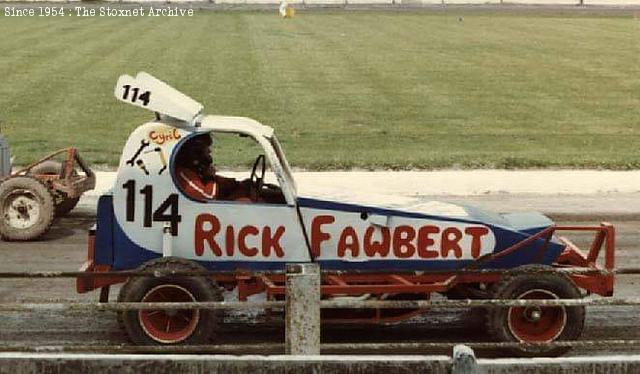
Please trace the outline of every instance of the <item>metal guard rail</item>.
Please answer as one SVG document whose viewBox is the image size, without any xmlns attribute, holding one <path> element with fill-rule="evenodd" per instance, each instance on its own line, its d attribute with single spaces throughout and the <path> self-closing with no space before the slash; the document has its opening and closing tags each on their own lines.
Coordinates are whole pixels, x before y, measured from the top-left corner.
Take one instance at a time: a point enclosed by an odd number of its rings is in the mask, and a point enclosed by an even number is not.
<svg viewBox="0 0 640 374">
<path fill-rule="evenodd" d="M 516 300 L 511 299 L 451 300 L 322 300 L 319 307 L 336 309 L 353 308 L 380 308 L 384 309 L 405 308 L 417 309 L 438 308 L 468 308 L 546 306 L 640 306 L 640 297 L 625 298 L 571 299 L 538 299 Z M 79 302 L 66 301 L 34 303 L 0 303 L 0 312 L 77 311 L 116 311 L 162 309 L 168 310 L 201 309 L 225 310 L 238 309 L 285 309 L 285 301 L 242 302 L 218 302 L 158 303 L 125 302 L 119 303 Z M 115 353 L 200 353 L 243 352 L 254 350 L 264 350 L 283 351 L 284 344 L 278 343 L 231 345 L 150 346 L 112 345 L 70 345 L 38 346 L 7 344 L 0 343 L 0 351 L 9 352 L 92 352 Z M 323 351 L 335 351 L 356 350 L 367 351 L 384 350 L 392 346 L 397 349 L 419 350 L 438 349 L 449 349 L 458 344 L 463 344 L 476 349 L 493 349 L 527 347 L 587 347 L 592 348 L 618 346 L 635 347 L 640 346 L 640 340 L 594 340 L 560 341 L 549 343 L 485 342 L 465 342 L 461 343 L 445 342 L 324 343 L 320 346 Z M 181 272 L 118 271 L 116 272 L 92 273 L 91 276 L 206 276 L 220 274 L 220 272 L 203 271 Z M 83 272 L 0 272 L 0 278 L 75 278 L 87 275 Z M 640 274 L 640 268 L 627 268 L 611 270 L 571 268 L 546 269 L 540 272 L 622 274 Z M 499 273 L 512 273 L 513 269 L 466 269 L 456 272 L 446 271 L 446 273 L 474 274 Z M 255 272 L 247 272 L 241 274 L 262 274 Z"/>
<path fill-rule="evenodd" d="M 277 272 L 256 272 L 237 270 L 239 271 L 145 271 L 126 271 L 93 272 L 89 273 L 82 271 L 45 271 L 23 272 L 0 272 L 0 279 L 41 278 L 50 278 L 107 277 L 117 276 L 121 277 L 142 276 L 152 276 L 156 277 L 171 276 L 209 276 L 229 274 L 229 275 L 236 274 L 246 276 L 257 276 L 267 274 L 285 274 L 285 271 Z M 536 272 L 543 273 L 586 274 L 619 275 L 640 275 L 640 268 L 624 268 L 611 270 L 601 269 L 569 268 L 553 268 L 551 269 L 542 269 Z M 462 269 L 460 270 L 441 270 L 429 271 L 429 274 L 513 274 L 518 272 L 513 269 Z M 350 271 L 349 274 L 371 274 L 380 273 L 380 271 Z M 404 274 L 415 274 L 416 270 L 394 270 L 393 273 Z M 322 275 L 341 274 L 346 273 L 343 271 L 323 271 Z"/>
<path fill-rule="evenodd" d="M 327 309 L 365 309 L 370 308 L 393 309 L 460 308 L 512 307 L 537 306 L 640 306 L 640 296 L 630 298 L 562 299 L 490 299 L 474 300 L 470 299 L 458 300 L 367 300 L 360 301 L 354 300 L 322 300 L 319 307 Z M 221 301 L 223 302 L 117 302 L 112 303 L 90 302 L 58 302 L 36 303 L 0 303 L 0 312 L 66 311 L 81 311 L 85 310 L 104 311 L 149 310 L 159 309 L 168 310 L 187 310 L 198 309 L 217 310 L 282 308 L 286 305 L 284 301 L 242 302 Z"/>
<path fill-rule="evenodd" d="M 229 344 L 211 345 L 140 346 L 122 345 L 48 345 L 42 346 L 7 344 L 0 344 L 0 352 L 85 352 L 89 351 L 97 353 L 184 353 L 209 353 L 234 352 L 241 353 L 255 351 L 263 352 L 268 351 L 275 352 L 284 350 L 284 343 L 264 343 L 260 344 L 251 344 L 233 345 Z M 391 342 L 377 343 L 322 343 L 320 348 L 324 351 L 338 351 L 342 352 L 357 350 L 390 350 L 388 348 L 427 351 L 437 349 L 450 349 L 457 345 L 463 344 L 475 349 L 497 349 L 527 347 L 542 347 L 546 348 L 563 347 L 597 348 L 614 346 L 627 347 L 633 347 L 640 346 L 640 340 L 615 340 L 595 340 L 561 341 L 549 343 L 485 342 L 438 342 L 434 343 L 422 342 L 395 343 Z"/>
</svg>

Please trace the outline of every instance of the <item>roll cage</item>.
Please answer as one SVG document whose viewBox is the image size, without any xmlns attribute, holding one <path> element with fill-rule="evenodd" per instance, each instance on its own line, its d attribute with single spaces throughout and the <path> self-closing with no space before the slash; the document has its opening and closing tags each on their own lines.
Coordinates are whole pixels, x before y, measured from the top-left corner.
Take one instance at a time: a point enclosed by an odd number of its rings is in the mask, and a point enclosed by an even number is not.
<svg viewBox="0 0 640 374">
<path fill-rule="evenodd" d="M 266 157 L 276 177 L 286 201 L 287 205 L 293 206 L 296 205 L 297 189 L 289 164 L 276 137 L 272 128 L 261 124 L 253 119 L 242 117 L 210 116 L 204 116 L 199 123 L 199 126 L 193 128 L 192 131 L 197 132 L 228 133 L 233 134 L 237 134 L 250 137 L 258 143 L 263 149 Z"/>
</svg>

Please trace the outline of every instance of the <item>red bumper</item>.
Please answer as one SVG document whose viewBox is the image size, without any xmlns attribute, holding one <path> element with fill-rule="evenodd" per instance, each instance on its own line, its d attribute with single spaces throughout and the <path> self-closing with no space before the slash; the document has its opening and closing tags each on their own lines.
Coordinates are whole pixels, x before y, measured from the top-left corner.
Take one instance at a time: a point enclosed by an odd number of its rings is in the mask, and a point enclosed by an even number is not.
<svg viewBox="0 0 640 374">
<path fill-rule="evenodd" d="M 78 271 L 85 273 L 78 276 L 76 280 L 76 289 L 78 293 L 84 293 L 110 285 L 120 283 L 125 281 L 127 277 L 110 275 L 102 275 L 99 273 L 109 273 L 112 268 L 108 265 L 95 265 L 95 229 L 90 229 L 88 237 L 88 248 L 87 259 Z"/>
</svg>

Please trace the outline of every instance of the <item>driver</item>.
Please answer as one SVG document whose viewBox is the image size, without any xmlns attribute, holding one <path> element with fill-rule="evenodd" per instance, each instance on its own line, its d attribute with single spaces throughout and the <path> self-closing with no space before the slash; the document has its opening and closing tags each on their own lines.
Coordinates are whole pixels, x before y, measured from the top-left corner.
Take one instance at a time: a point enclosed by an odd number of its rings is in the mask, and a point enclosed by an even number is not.
<svg viewBox="0 0 640 374">
<path fill-rule="evenodd" d="M 183 192 L 190 197 L 198 201 L 221 200 L 251 201 L 249 197 L 244 194 L 248 181 L 239 182 L 232 178 L 228 178 L 216 175 L 216 171 L 214 166 L 210 148 L 212 144 L 212 137 L 207 133 L 194 136 L 186 141 L 180 150 L 176 157 L 176 176 Z"/>
</svg>

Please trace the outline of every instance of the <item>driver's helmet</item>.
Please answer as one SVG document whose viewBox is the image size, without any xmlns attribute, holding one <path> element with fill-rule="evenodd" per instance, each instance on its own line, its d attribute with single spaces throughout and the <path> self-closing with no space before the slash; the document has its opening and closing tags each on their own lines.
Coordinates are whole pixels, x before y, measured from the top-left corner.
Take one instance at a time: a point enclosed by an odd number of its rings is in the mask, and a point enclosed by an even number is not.
<svg viewBox="0 0 640 374">
<path fill-rule="evenodd" d="M 206 172 L 206 171 L 212 167 L 213 161 L 210 148 L 213 143 L 212 138 L 209 133 L 204 133 L 193 136 L 186 140 L 179 150 L 178 154 L 176 156 L 176 166 L 190 169 L 196 171 L 202 178 L 211 174 Z"/>
</svg>

